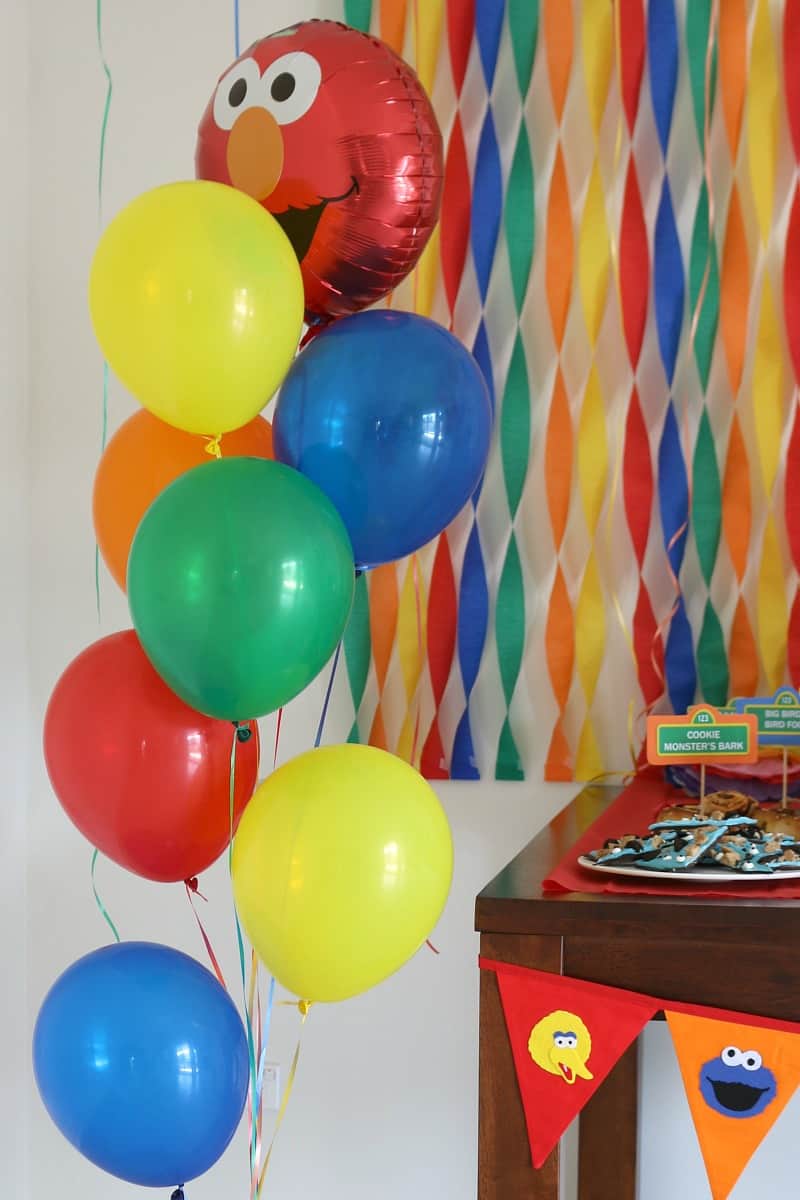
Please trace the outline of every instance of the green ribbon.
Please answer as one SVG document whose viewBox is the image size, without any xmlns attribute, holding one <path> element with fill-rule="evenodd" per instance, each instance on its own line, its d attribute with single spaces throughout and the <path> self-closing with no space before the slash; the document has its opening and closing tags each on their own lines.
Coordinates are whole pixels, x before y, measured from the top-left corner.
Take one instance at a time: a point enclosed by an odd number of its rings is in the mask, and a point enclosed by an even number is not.
<svg viewBox="0 0 800 1200">
<path fill-rule="evenodd" d="M 372 6 L 372 0 L 344 0 L 344 8 L 345 22 L 349 25 L 364 32 L 369 32 L 371 22 Z"/>
<path fill-rule="evenodd" d="M 690 79 L 695 122 L 699 142 L 702 150 L 705 136 L 706 90 L 706 64 L 712 5 L 712 0 L 691 0 L 687 3 L 686 26 L 686 38 Z M 712 52 L 712 60 L 710 76 L 710 86 L 709 109 L 713 108 L 716 88 L 718 48 L 716 42 Z"/>
<path fill-rule="evenodd" d="M 368 592 L 365 574 L 361 573 L 356 576 L 353 604 L 348 622 L 344 632 L 343 639 L 347 672 L 355 716 L 348 738 L 349 743 L 360 743 L 358 717 L 367 681 L 371 655 L 371 643 Z"/>
<path fill-rule="evenodd" d="M 91 863 L 91 883 L 95 901 L 102 916 L 110 928 L 116 942 L 119 943 L 121 939 L 116 926 L 105 906 L 99 894 L 96 884 L 96 867 L 99 851 L 95 848 L 93 852 Z"/>
</svg>

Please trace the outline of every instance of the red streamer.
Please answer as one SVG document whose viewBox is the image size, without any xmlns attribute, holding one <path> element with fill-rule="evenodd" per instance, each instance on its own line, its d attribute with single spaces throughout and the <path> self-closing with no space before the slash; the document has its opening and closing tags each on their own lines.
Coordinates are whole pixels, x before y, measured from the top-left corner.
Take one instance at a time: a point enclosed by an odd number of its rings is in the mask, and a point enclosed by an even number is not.
<svg viewBox="0 0 800 1200">
<path fill-rule="evenodd" d="M 620 235 L 619 256 L 620 286 L 624 333 L 631 363 L 635 372 L 639 360 L 644 336 L 649 290 L 650 266 L 647 233 L 638 182 L 634 163 L 631 158 L 626 179 Z"/>
<path fill-rule="evenodd" d="M 633 132 L 639 105 L 639 99 L 644 67 L 646 42 L 644 6 L 642 0 L 619 0 L 619 15 L 620 35 L 622 96 L 629 132 Z"/>
<path fill-rule="evenodd" d="M 653 478 L 649 438 L 637 390 L 634 385 L 627 415 L 623 467 L 623 489 L 626 516 L 637 561 L 640 571 L 643 565 L 650 529 L 653 492 Z"/>
</svg>

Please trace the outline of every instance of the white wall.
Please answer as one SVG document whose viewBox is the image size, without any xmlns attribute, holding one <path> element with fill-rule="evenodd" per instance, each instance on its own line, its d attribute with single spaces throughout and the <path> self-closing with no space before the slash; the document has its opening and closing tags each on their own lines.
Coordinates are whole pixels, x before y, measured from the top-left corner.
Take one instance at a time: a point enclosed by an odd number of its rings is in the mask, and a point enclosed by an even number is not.
<svg viewBox="0 0 800 1200">
<path fill-rule="evenodd" d="M 2 934 L 6 966 L 0 1029 L 15 1031 L 4 1038 L 1 1103 L 5 1194 L 27 1200 L 115 1200 L 133 1192 L 80 1159 L 50 1124 L 36 1095 L 29 1069 L 29 1033 L 41 999 L 56 975 L 71 961 L 108 939 L 90 895 L 88 847 L 63 815 L 48 786 L 40 754 L 41 721 L 49 693 L 64 665 L 92 639 L 128 624 L 124 602 L 105 576 L 102 625 L 95 616 L 90 494 L 100 437 L 102 376 L 85 306 L 86 276 L 97 232 L 96 161 L 104 82 L 95 51 L 94 5 L 31 0 L 27 5 L 5 5 L 1 17 L 3 162 L 10 165 L 0 197 L 0 239 L 3 267 L 0 295 L 0 397 L 4 456 L 0 475 L 3 563 L 0 614 L 3 636 L 0 738 L 7 786 L 2 848 Z M 467 1200 L 474 1195 L 476 1136 L 477 941 L 472 932 L 473 895 L 566 800 L 569 788 L 488 784 L 441 787 L 457 846 L 453 894 L 435 938 L 442 957 L 424 952 L 395 978 L 358 1000 L 315 1011 L 308 1025 L 297 1087 L 275 1156 L 269 1192 L 277 1200 L 375 1200 Z M 232 56 L 231 4 L 175 0 L 106 1 L 106 50 L 116 80 L 107 157 L 106 214 L 151 185 L 192 174 L 194 129 L 215 78 Z M 647 1065 L 644 1198 L 704 1197 L 707 1191 L 671 1055 L 659 1029 L 645 1040 Z M 124 937 L 159 939 L 204 957 L 182 889 L 148 884 L 106 863 L 100 868 L 100 889 Z M 337 0 L 266 0 L 242 5 L 242 43 L 300 17 L 341 14 Z M 203 914 L 230 981 L 237 975 L 227 876 L 220 865 L 203 882 L 210 902 Z M 246 1196 L 245 1155 L 239 1144 L 207 1178 L 190 1186 L 188 1200 Z M 280 757 L 309 746 L 321 701 L 319 685 L 287 712 Z M 286 1069 L 293 1045 L 295 1014 L 276 1010 L 273 1055 Z M 768 1174 L 787 1162 L 789 1112 L 768 1154 Z M 111 428 L 128 412 L 128 401 L 115 386 L 111 406 Z M 331 741 L 347 732 L 334 717 L 327 732 Z M 738 1199 L 757 1196 L 753 1177 Z M 25 17 L 30 21 L 30 60 L 26 53 Z M 26 190 L 26 160 L 30 168 L 30 206 Z M 24 1106 L 26 1138 L 19 1131 Z"/>
</svg>

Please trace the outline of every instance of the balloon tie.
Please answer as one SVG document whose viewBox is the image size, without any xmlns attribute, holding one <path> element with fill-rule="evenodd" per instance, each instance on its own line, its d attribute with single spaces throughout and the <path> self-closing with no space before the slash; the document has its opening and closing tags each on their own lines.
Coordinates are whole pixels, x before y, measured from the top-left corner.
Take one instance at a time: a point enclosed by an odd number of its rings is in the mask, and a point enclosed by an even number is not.
<svg viewBox="0 0 800 1200">
<path fill-rule="evenodd" d="M 237 722 L 234 722 L 237 740 L 241 743 L 247 743 L 250 739 L 252 735 L 252 730 L 249 725 Z"/>
<path fill-rule="evenodd" d="M 172 1193 L 170 1200 L 185 1200 L 183 1184 Z"/>
<path fill-rule="evenodd" d="M 101 915 L 110 928 L 117 943 L 121 941 L 118 931 L 99 894 L 95 881 L 96 867 L 99 851 L 95 848 L 93 852 L 91 863 L 91 881 L 94 898 Z"/>
<path fill-rule="evenodd" d="M 208 437 L 204 448 L 206 453 L 210 456 L 218 460 L 222 458 L 221 443 L 222 435 L 221 433 L 212 437 Z"/>
</svg>

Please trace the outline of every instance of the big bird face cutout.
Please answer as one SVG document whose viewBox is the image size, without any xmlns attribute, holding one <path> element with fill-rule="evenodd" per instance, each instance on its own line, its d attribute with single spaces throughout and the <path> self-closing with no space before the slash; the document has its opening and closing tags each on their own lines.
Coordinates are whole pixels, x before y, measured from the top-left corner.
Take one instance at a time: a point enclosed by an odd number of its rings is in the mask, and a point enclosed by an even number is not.
<svg viewBox="0 0 800 1200">
<path fill-rule="evenodd" d="M 441 135 L 430 103 L 413 70 L 382 42 L 334 21 L 303 22 L 254 43 L 222 76 L 200 122 L 196 154 L 197 177 L 229 184 L 249 194 L 275 216 L 291 241 L 301 265 L 309 319 L 351 314 L 383 297 L 412 270 L 438 219 L 443 172 Z"/>
<path fill-rule="evenodd" d="M 590 1033 L 581 1018 L 574 1014 L 558 1010 L 541 1019 L 534 1027 L 529 1038 L 528 1049 L 533 1061 L 544 1070 L 563 1079 L 568 1085 L 574 1085 L 577 1078 L 592 1080 L 593 1076 L 586 1064 L 591 1052 L 592 1045 Z"/>
</svg>

